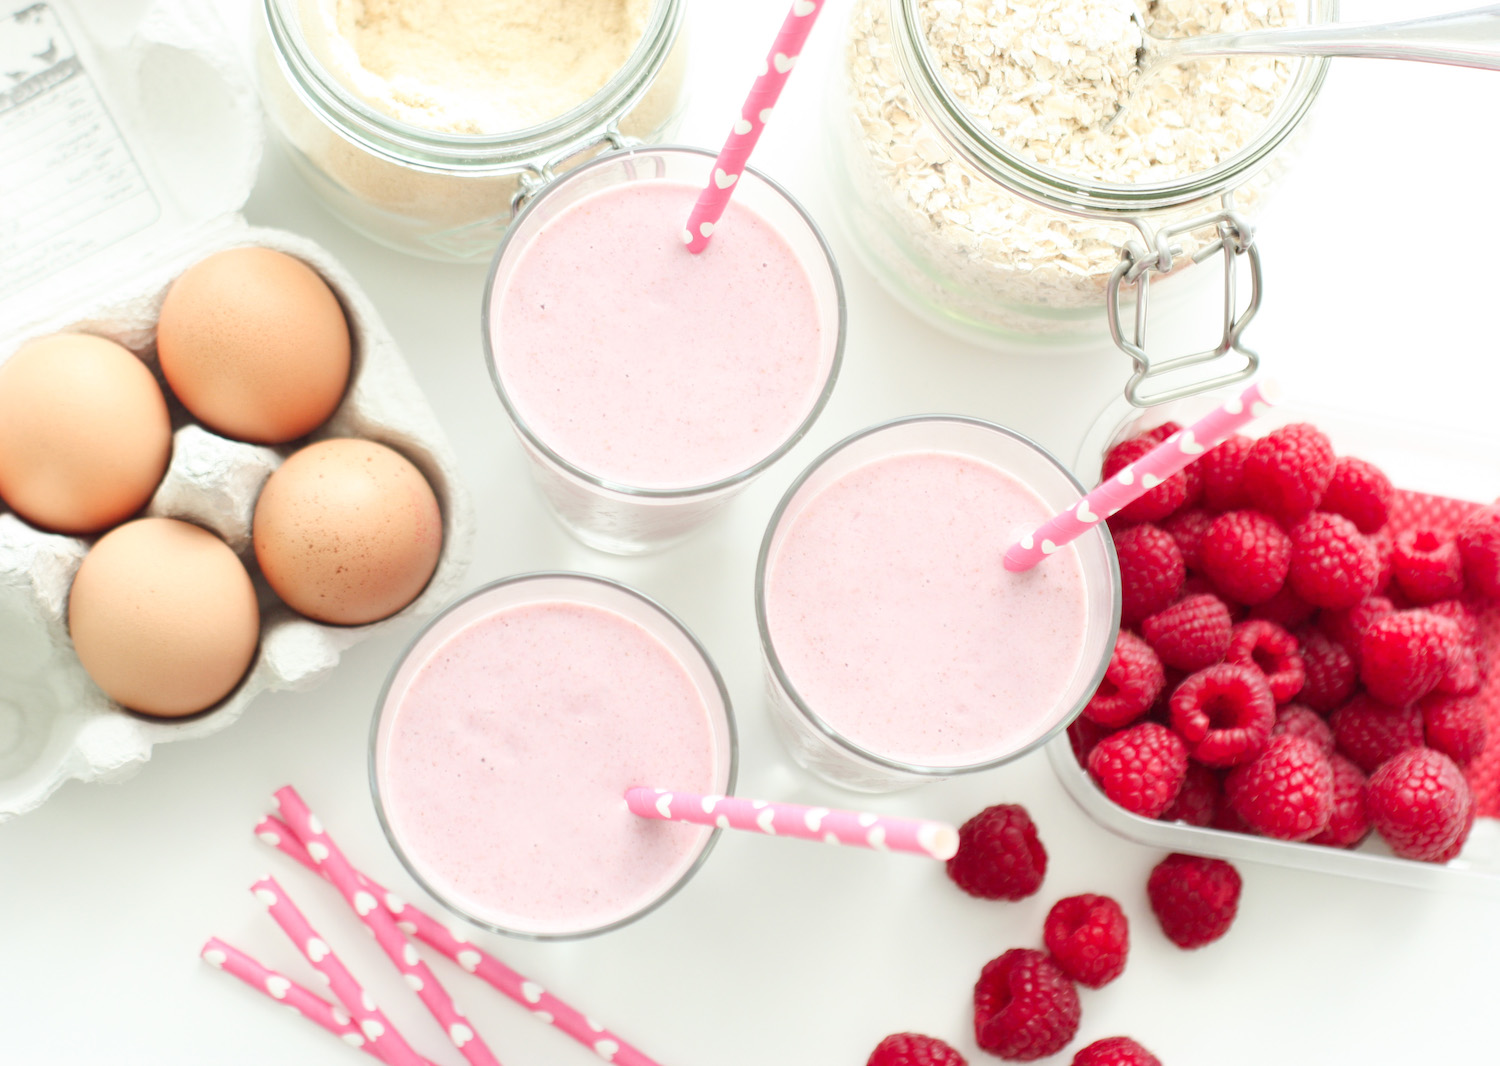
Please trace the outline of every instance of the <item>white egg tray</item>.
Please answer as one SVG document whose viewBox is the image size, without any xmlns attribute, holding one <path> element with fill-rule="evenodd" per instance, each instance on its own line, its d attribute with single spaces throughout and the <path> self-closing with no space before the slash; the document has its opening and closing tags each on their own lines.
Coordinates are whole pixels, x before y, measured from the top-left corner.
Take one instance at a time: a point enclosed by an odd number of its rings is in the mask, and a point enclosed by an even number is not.
<svg viewBox="0 0 1500 1066">
<path fill-rule="evenodd" d="M 129 712 L 107 698 L 82 669 L 68 634 L 67 605 L 71 581 L 92 540 L 41 532 L 0 507 L 0 821 L 37 807 L 65 781 L 120 781 L 142 766 L 157 743 L 203 737 L 230 726 L 261 691 L 311 688 L 333 669 L 345 649 L 403 618 L 432 614 L 455 595 L 468 564 L 474 529 L 472 505 L 458 478 L 455 456 L 386 327 L 350 275 L 319 246 L 294 234 L 239 225 L 228 227 L 143 277 L 129 290 L 76 309 L 70 318 L 0 340 L 0 363 L 29 337 L 65 329 L 106 336 L 135 352 L 162 382 L 155 351 L 155 324 L 166 289 L 181 270 L 215 251 L 253 243 L 299 257 L 319 272 L 338 296 L 348 317 L 354 352 L 350 386 L 334 416 L 307 440 L 266 448 L 225 439 L 197 426 L 165 387 L 174 426 L 172 462 L 145 513 L 195 522 L 221 535 L 247 565 L 257 588 L 262 614 L 260 643 L 252 666 L 236 689 L 212 709 L 183 720 L 152 719 Z M 392 618 L 356 628 L 318 624 L 293 613 L 272 594 L 256 567 L 250 538 L 254 504 L 265 480 L 299 445 L 330 437 L 364 437 L 390 446 L 410 459 L 430 481 L 442 509 L 445 540 L 436 571 L 421 596 Z"/>
</svg>

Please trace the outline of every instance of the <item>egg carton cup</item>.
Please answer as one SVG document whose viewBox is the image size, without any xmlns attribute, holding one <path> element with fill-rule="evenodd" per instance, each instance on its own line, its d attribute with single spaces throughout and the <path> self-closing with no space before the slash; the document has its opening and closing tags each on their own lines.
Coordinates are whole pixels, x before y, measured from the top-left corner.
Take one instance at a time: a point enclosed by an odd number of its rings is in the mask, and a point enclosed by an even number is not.
<svg viewBox="0 0 1500 1066">
<path fill-rule="evenodd" d="M 106 697 L 83 670 L 68 633 L 67 606 L 72 579 L 93 541 L 39 531 L 11 513 L 0 511 L 0 821 L 36 808 L 67 780 L 120 781 L 140 769 L 156 744 L 207 736 L 233 724 L 261 691 L 311 689 L 331 672 L 345 649 L 406 620 L 432 614 L 457 593 L 470 559 L 475 524 L 472 503 L 458 476 L 456 458 L 390 334 L 353 278 L 321 247 L 295 234 L 241 224 L 228 226 L 133 282 L 129 291 L 104 298 L 0 341 L 0 363 L 29 338 L 59 331 L 85 332 L 111 338 L 133 351 L 162 383 L 155 347 L 156 321 L 171 280 L 196 261 L 221 250 L 248 245 L 270 248 L 302 259 L 326 280 L 343 305 L 354 344 L 350 386 L 331 419 L 305 440 L 270 448 L 226 439 L 198 426 L 165 387 L 174 429 L 171 463 L 144 514 L 186 520 L 214 531 L 239 555 L 253 578 L 261 608 L 261 635 L 253 664 L 235 690 L 212 708 L 186 719 L 153 719 L 126 710 Z M 311 441 L 340 437 L 364 438 L 390 446 L 414 463 L 432 485 L 442 511 L 444 543 L 435 573 L 419 597 L 391 618 L 358 627 L 331 626 L 305 619 L 277 600 L 256 567 L 251 540 L 254 506 L 263 484 L 288 456 Z"/>
</svg>

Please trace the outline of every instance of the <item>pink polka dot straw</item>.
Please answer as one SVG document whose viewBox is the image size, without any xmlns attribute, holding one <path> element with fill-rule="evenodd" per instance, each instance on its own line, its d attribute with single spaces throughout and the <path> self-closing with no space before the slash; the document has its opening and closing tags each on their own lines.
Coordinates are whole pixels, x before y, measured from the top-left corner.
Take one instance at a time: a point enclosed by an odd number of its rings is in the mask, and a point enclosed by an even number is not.
<svg viewBox="0 0 1500 1066">
<path fill-rule="evenodd" d="M 1253 384 L 1190 426 L 1175 433 L 1139 459 L 1115 473 L 1077 503 L 1012 544 L 1003 557 L 1006 571 L 1025 571 L 1199 458 L 1209 449 L 1223 442 L 1252 420 L 1262 416 L 1281 399 L 1279 389 L 1269 380 Z"/>
<path fill-rule="evenodd" d="M 629 788 L 625 795 L 628 808 L 639 817 L 684 822 L 887 851 L 897 851 L 943 860 L 951 859 L 958 847 L 958 831 L 948 823 L 852 811 L 652 788 Z"/>
<path fill-rule="evenodd" d="M 688 250 L 696 255 L 704 250 L 731 197 L 734 188 L 767 122 L 824 4 L 824 0 L 795 0 L 731 131 L 715 161 L 708 183 L 697 199 L 683 234 Z"/>
</svg>

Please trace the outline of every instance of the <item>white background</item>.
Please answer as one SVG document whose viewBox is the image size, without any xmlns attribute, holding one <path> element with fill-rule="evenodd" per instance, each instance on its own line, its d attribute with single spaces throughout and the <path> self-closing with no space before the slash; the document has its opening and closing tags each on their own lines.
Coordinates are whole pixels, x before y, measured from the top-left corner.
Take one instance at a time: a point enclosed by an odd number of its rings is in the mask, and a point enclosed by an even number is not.
<svg viewBox="0 0 1500 1066">
<path fill-rule="evenodd" d="M 1024 802 L 1052 857 L 1042 892 L 1019 904 L 975 902 L 956 891 L 935 862 L 728 833 L 697 879 L 661 911 L 628 929 L 581 944 L 539 945 L 480 938 L 512 965 L 600 1019 L 667 1066 L 859 1066 L 882 1035 L 909 1028 L 948 1038 L 975 1062 L 969 993 L 981 964 L 1011 946 L 1039 946 L 1042 919 L 1053 900 L 1085 890 L 1114 894 L 1132 920 L 1132 954 L 1124 976 L 1102 991 L 1085 990 L 1078 1046 L 1105 1035 L 1132 1034 L 1170 1064 L 1496 1061 L 1500 903 L 1495 897 L 1406 889 L 1246 863 L 1239 921 L 1221 942 L 1188 954 L 1164 941 L 1144 901 L 1144 876 L 1161 855 L 1100 830 L 1064 794 L 1041 754 L 988 774 L 869 802 L 870 807 L 963 820 L 990 802 Z M 0 827 L 0 1064 L 358 1063 L 357 1053 L 197 960 L 203 939 L 217 934 L 304 981 L 309 973 L 246 889 L 268 869 L 279 877 L 417 1047 L 439 1064 L 461 1061 L 325 886 L 254 840 L 249 831 L 278 785 L 294 783 L 359 865 L 411 899 L 421 899 L 382 840 L 368 798 L 364 755 L 370 709 L 387 670 L 416 623 L 351 650 L 329 682 L 309 694 L 263 696 L 233 728 L 204 741 L 163 746 L 136 779 L 119 786 L 66 786 L 41 809 Z M 481 520 L 470 584 L 537 567 L 594 570 L 639 586 L 683 616 L 719 662 L 740 715 L 742 793 L 833 805 L 857 802 L 790 767 L 764 722 L 751 586 L 754 554 L 769 511 L 793 475 L 827 444 L 878 419 L 916 411 L 961 411 L 1008 423 L 1070 456 L 1091 418 L 1124 383 L 1127 361 L 1116 352 L 1051 362 L 1000 357 L 950 341 L 892 305 L 836 235 L 851 317 L 844 376 L 811 435 L 697 539 L 661 556 L 625 561 L 584 550 L 559 531 L 533 491 L 482 362 L 478 323 L 484 269 L 433 265 L 375 247 L 327 215 L 272 146 L 246 213 L 252 222 L 308 234 L 343 260 L 380 308 L 455 444 Z M 1293 397 L 1399 419 L 1471 429 L 1500 451 L 1491 398 L 1500 382 L 1493 325 L 1500 272 L 1493 215 L 1500 74 L 1346 60 L 1330 76 L 1308 148 L 1259 230 L 1267 269 L 1266 306 L 1249 337 Z M 780 0 L 695 0 L 693 96 L 681 139 L 717 147 L 785 10 Z M 754 160 L 827 220 L 830 191 L 820 166 L 821 99 L 849 3 L 831 0 Z M 594 1056 L 446 964 L 439 971 L 508 1066 L 590 1064 Z M 1420 5 L 1346 0 L 1345 17 L 1393 17 Z M 252 0 L 218 0 L 237 26 L 247 24 Z"/>
</svg>

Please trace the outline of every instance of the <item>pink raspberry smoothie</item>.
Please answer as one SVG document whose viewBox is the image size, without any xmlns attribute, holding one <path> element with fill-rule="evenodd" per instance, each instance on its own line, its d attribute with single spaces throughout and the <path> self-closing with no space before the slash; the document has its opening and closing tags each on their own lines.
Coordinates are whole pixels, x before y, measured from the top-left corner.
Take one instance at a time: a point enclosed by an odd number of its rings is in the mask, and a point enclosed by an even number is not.
<svg viewBox="0 0 1500 1066">
<path fill-rule="evenodd" d="M 725 760 L 703 693 L 673 650 L 631 618 L 589 603 L 552 600 L 507 605 L 490 612 L 459 612 L 438 622 L 416 650 L 421 657 L 416 670 L 399 669 L 383 709 L 375 758 L 379 798 L 389 832 L 413 872 L 444 902 L 487 925 L 526 935 L 557 936 L 597 930 L 633 916 L 670 891 L 693 866 L 709 837 L 702 827 L 641 819 L 629 813 L 623 798 L 627 787 L 643 785 L 709 793 L 725 789 Z"/>
<path fill-rule="evenodd" d="M 1051 517 L 1040 496 L 1014 476 L 987 462 L 949 452 L 901 452 L 857 466 L 821 489 L 793 513 L 765 574 L 766 626 L 786 676 L 806 707 L 851 743 L 882 757 L 920 766 L 968 766 L 999 758 L 1033 743 L 1073 708 L 1062 699 L 1074 682 L 1084 650 L 1086 594 L 1081 562 L 1071 545 L 1024 574 L 1009 573 L 1001 563 L 1009 534 Z"/>
<path fill-rule="evenodd" d="M 738 200 L 731 201 L 706 251 L 694 256 L 683 247 L 682 228 L 699 188 L 663 178 L 612 185 L 584 196 L 544 224 L 522 249 L 508 281 L 492 295 L 491 344 L 498 376 L 519 417 L 546 446 L 575 467 L 602 480 L 644 489 L 677 489 L 707 485 L 752 469 L 792 437 L 814 409 L 833 367 L 835 347 L 821 336 L 819 305 L 807 270 L 788 243 L 764 217 Z"/>
</svg>

